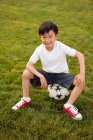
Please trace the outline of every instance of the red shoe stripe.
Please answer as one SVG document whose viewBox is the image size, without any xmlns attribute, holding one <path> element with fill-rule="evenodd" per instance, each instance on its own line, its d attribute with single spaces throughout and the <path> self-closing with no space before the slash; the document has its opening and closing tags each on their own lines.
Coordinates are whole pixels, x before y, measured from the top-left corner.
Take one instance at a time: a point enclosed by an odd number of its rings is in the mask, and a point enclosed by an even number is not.
<svg viewBox="0 0 93 140">
<path fill-rule="evenodd" d="M 18 108 L 19 108 L 16 104 L 15 106 Z"/>
<path fill-rule="evenodd" d="M 27 100 L 26 102 L 23 98 L 22 101 L 23 99 L 24 103 L 27 103 Z"/>
</svg>

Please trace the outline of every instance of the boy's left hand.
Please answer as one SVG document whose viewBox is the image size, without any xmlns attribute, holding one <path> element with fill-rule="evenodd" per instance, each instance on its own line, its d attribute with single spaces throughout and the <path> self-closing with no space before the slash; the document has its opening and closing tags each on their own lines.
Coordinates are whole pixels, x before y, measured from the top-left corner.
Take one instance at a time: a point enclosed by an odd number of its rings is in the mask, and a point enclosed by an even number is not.
<svg viewBox="0 0 93 140">
<path fill-rule="evenodd" d="M 75 81 L 75 85 L 79 86 L 84 84 L 85 82 L 85 75 L 83 74 L 78 74 L 77 76 L 76 74 Z"/>
</svg>

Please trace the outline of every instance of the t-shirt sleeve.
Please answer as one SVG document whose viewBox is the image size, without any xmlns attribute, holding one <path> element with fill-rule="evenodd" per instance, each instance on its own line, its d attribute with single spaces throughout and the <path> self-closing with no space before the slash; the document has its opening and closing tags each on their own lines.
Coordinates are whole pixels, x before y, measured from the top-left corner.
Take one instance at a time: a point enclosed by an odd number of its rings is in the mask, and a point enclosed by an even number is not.
<svg viewBox="0 0 93 140">
<path fill-rule="evenodd" d="M 39 59 L 40 58 L 39 55 L 39 49 L 37 47 L 34 52 L 30 58 L 29 60 L 33 62 L 34 63 L 36 63 Z"/>
<path fill-rule="evenodd" d="M 63 44 L 64 51 L 67 55 L 72 56 L 74 57 L 77 51 L 77 50 L 74 49 L 69 47 L 70 46 L 64 45 Z"/>
</svg>

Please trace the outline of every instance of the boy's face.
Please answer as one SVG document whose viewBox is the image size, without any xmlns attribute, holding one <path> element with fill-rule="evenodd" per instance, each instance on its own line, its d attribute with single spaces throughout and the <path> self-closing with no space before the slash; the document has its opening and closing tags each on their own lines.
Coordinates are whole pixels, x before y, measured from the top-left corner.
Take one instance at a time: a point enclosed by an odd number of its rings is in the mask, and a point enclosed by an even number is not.
<svg viewBox="0 0 93 140">
<path fill-rule="evenodd" d="M 45 46 L 48 51 L 51 51 L 54 47 L 54 43 L 57 38 L 57 35 L 55 34 L 53 30 L 50 30 L 49 32 L 42 35 L 40 35 L 40 37 L 42 42 Z"/>
</svg>

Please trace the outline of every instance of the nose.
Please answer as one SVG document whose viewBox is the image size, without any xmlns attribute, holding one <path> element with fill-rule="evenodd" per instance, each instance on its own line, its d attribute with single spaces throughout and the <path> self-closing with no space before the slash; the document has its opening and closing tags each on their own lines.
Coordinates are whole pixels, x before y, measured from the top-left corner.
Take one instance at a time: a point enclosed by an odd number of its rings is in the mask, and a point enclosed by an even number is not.
<svg viewBox="0 0 93 140">
<path fill-rule="evenodd" d="M 48 36 L 45 41 L 46 43 L 50 42 L 50 38 Z"/>
</svg>

